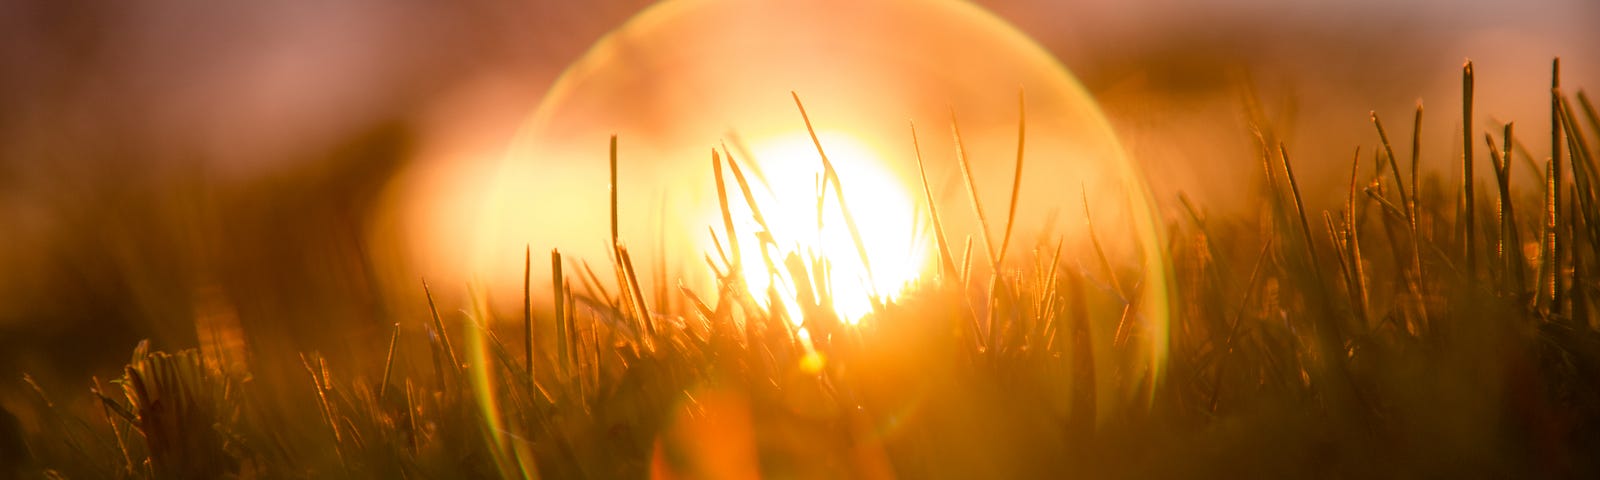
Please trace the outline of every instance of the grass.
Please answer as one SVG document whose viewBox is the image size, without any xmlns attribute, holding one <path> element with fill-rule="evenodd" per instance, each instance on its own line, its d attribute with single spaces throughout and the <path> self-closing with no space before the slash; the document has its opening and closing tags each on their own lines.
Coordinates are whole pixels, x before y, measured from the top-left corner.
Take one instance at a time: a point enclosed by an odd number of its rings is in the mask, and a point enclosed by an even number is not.
<svg viewBox="0 0 1600 480">
<path fill-rule="evenodd" d="M 1482 133 L 1495 189 L 1474 191 L 1474 131 L 1464 136 L 1460 187 L 1419 179 L 1421 106 L 1414 113 L 1409 169 L 1403 169 L 1378 114 L 1370 116 L 1380 144 L 1368 165 L 1356 149 L 1345 203 L 1338 211 L 1309 212 L 1289 153 L 1254 105 L 1247 105 L 1261 160 L 1260 217 L 1215 218 L 1183 196 L 1166 245 L 1176 289 L 1165 365 L 1147 366 L 1134 347 L 1156 333 L 1139 319 L 1140 272 L 1106 256 L 1091 220 L 1092 259 L 1063 254 L 1060 240 L 1041 239 L 1031 254 L 1008 255 L 1017 197 L 1014 185 L 1002 238 L 995 246 L 964 155 L 960 155 L 991 278 L 974 280 L 970 237 L 958 257 L 935 209 L 929 212 L 939 253 L 939 273 L 854 327 L 834 315 L 826 258 L 776 257 L 771 237 L 741 246 L 731 215 L 728 177 L 764 226 L 739 161 L 724 148 L 710 153 L 724 228 L 706 264 L 720 279 L 716 293 L 656 291 L 652 309 L 629 252 L 616 240 L 616 149 L 612 142 L 612 294 L 589 265 L 552 252 L 554 310 L 548 319 L 531 309 L 533 279 L 526 276 L 519 351 L 500 341 L 484 305 L 468 305 L 462 314 L 442 314 L 424 283 L 431 318 L 397 318 L 376 379 L 365 365 L 331 365 L 317 353 L 260 352 L 246 364 L 190 348 L 169 355 L 140 344 L 120 379 L 89 381 L 93 408 L 76 408 L 33 386 L 39 429 L 0 431 L 0 446 L 20 450 L 11 474 L 29 478 L 167 478 L 856 477 L 1344 477 L 1593 477 L 1600 474 L 1600 328 L 1594 316 L 1600 275 L 1600 175 L 1589 139 L 1600 136 L 1600 120 L 1586 94 L 1569 97 L 1552 82 L 1552 150 L 1537 199 L 1512 189 L 1515 158 L 1538 164 L 1518 146 L 1511 123 Z M 795 286 L 798 323 L 777 305 L 778 290 L 749 293 L 739 263 L 745 248 L 761 249 L 767 271 Z M 1474 126 L 1472 66 L 1463 68 L 1463 125 Z M 817 141 L 825 183 L 843 201 L 843 186 Z M 1025 114 L 1020 111 L 1015 181 L 1022 176 Z"/>
</svg>

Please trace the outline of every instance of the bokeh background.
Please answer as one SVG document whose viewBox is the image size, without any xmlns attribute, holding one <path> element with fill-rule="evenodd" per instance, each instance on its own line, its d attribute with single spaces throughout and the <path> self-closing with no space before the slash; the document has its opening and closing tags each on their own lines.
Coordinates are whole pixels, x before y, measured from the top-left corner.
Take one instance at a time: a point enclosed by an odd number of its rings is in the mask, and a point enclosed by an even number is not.
<svg viewBox="0 0 1600 480">
<path fill-rule="evenodd" d="M 111 377 L 138 338 L 152 338 L 159 348 L 193 347 L 207 331 L 243 331 L 257 349 L 321 350 L 335 359 L 380 349 L 391 321 L 427 315 L 419 280 L 427 277 L 447 310 L 464 304 L 467 282 L 449 251 L 470 226 L 460 213 L 471 207 L 431 194 L 481 183 L 519 124 L 563 69 L 593 42 L 651 2 L 638 0 L 401 2 L 366 0 L 313 2 L 25 1 L 0 2 L 0 402 L 13 400 L 21 373 L 30 372 L 49 389 L 80 390 L 88 373 Z M 1600 3 L 1581 0 L 1469 1 L 997 0 L 977 2 L 1018 26 L 1059 57 L 1097 98 L 1164 205 L 1184 191 L 1214 214 L 1249 212 L 1242 200 L 1259 170 L 1241 107 L 1245 97 L 1258 98 L 1295 157 L 1313 206 L 1341 197 L 1351 148 L 1377 144 L 1366 112 L 1385 114 L 1393 136 L 1405 136 L 1414 104 L 1425 101 L 1424 146 L 1459 145 L 1460 65 L 1468 57 L 1477 65 L 1479 132 L 1495 120 L 1517 120 L 1519 136 L 1532 140 L 1545 135 L 1550 58 L 1562 56 L 1564 85 L 1600 86 Z M 1425 146 L 1424 169 L 1450 175 L 1460 152 Z M 1533 156 L 1546 155 L 1542 141 L 1527 142 Z"/>
</svg>

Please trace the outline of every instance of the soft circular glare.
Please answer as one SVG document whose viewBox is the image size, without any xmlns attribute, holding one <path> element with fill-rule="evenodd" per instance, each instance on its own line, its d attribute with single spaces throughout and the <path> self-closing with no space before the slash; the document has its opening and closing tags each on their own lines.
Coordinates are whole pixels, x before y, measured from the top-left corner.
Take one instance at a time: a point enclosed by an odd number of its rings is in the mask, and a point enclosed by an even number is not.
<svg viewBox="0 0 1600 480">
<path fill-rule="evenodd" d="M 708 228 L 723 237 L 711 160 L 711 150 L 726 147 L 744 167 L 761 170 L 764 181 L 751 186 L 772 196 L 773 235 L 783 250 L 821 255 L 835 266 L 829 280 L 842 293 L 836 306 L 847 317 L 866 311 L 863 285 L 888 298 L 907 283 L 937 272 L 937 255 L 915 153 L 920 146 L 934 203 L 957 262 L 970 239 L 973 278 L 988 278 L 990 255 L 958 167 L 951 126 L 956 117 L 997 255 L 1008 212 L 1018 142 L 1019 90 L 1026 95 L 1025 165 L 1005 267 L 1018 268 L 1046 261 L 1060 238 L 1064 265 L 1098 266 L 1083 212 L 1092 212 L 1095 231 L 1126 287 L 1138 287 L 1137 342 L 1111 347 L 1116 322 L 1091 325 L 1100 377 L 1158 376 L 1166 352 L 1168 278 L 1149 193 L 1093 99 L 1055 59 L 1018 30 L 970 3 L 944 0 L 829 0 L 766 2 L 675 0 L 656 4 L 613 31 L 567 69 L 529 119 L 507 157 L 477 234 L 476 268 L 499 298 L 520 298 L 523 245 L 555 249 L 590 262 L 600 278 L 607 278 L 609 222 L 607 148 L 610 135 L 619 137 L 619 239 L 628 244 L 647 295 L 676 289 L 654 289 L 656 271 L 666 268 L 665 281 L 710 292 L 705 254 L 716 257 Z M 863 234 L 874 278 L 867 282 L 855 248 L 833 214 L 824 212 L 821 232 L 816 227 L 816 186 L 820 163 L 790 92 L 798 94 L 837 168 L 850 207 Z M 1099 389 L 1101 396 L 1142 391 L 1138 379 L 1124 378 L 1113 388 Z M 744 199 L 729 175 L 729 201 L 737 207 Z M 740 209 L 735 222 L 749 235 L 752 219 Z M 747 268 L 759 250 L 741 241 Z M 535 261 L 534 279 L 548 279 L 548 268 Z M 766 277 L 746 271 L 748 280 L 759 287 Z M 1140 358 L 1143 366 L 1110 361 Z M 914 145 L 908 119 L 920 140 Z"/>
<path fill-rule="evenodd" d="M 922 238 L 915 229 L 914 198 L 899 178 L 886 169 L 883 158 L 871 147 L 843 132 L 821 132 L 818 136 L 842 183 L 845 203 L 857 228 L 870 265 L 863 263 L 841 207 L 831 185 L 818 203 L 818 186 L 825 172 L 815 145 L 805 132 L 773 138 L 754 145 L 751 150 L 758 176 L 751 191 L 777 247 L 766 254 L 781 263 L 791 253 L 808 262 L 814 258 L 826 258 L 829 268 L 823 277 L 831 288 L 835 310 L 846 322 L 854 323 L 870 312 L 872 295 L 890 301 L 922 275 L 929 265 Z M 753 293 L 765 293 L 772 281 L 761 249 L 751 247 L 762 244 L 755 233 L 763 231 L 745 201 L 729 202 L 740 242 L 747 246 L 740 251 L 744 279 Z M 720 223 L 720 211 L 712 211 L 703 222 L 711 226 Z M 790 317 L 798 321 L 800 309 L 788 304 Z M 794 286 L 786 285 L 781 289 L 792 294 Z"/>
</svg>

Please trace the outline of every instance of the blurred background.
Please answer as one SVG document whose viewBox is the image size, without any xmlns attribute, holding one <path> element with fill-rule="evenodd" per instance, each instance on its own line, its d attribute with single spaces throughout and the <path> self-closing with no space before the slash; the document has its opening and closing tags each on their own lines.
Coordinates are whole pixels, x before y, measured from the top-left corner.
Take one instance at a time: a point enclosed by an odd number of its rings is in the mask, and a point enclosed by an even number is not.
<svg viewBox="0 0 1600 480">
<path fill-rule="evenodd" d="M 21 372 L 30 372 L 48 387 L 80 391 L 88 374 L 110 377 L 141 337 L 166 350 L 194 346 L 213 331 L 244 332 L 254 349 L 322 350 L 335 359 L 380 348 L 392 321 L 427 316 L 419 279 L 428 278 L 446 311 L 464 305 L 466 285 L 450 255 L 429 254 L 467 233 L 467 207 L 428 194 L 478 182 L 555 78 L 594 41 L 652 2 L 639 0 L 398 2 L 369 0 L 311 2 L 25 1 L 0 2 L 0 401 L 10 398 Z M 1016 25 L 1060 58 L 1100 102 L 1126 147 L 1146 171 L 1159 203 L 1169 205 L 1184 191 L 1213 214 L 1245 212 L 1244 193 L 1260 170 L 1240 105 L 1252 91 L 1286 140 L 1314 207 L 1342 197 L 1352 148 L 1377 145 L 1367 111 L 1385 116 L 1392 137 L 1405 138 L 1416 102 L 1425 101 L 1423 169 L 1451 174 L 1460 152 L 1460 66 L 1471 57 L 1478 81 L 1476 137 L 1495 120 L 1516 120 L 1521 139 L 1547 136 L 1550 59 L 1563 57 L 1563 84 L 1600 86 L 1600 3 L 1581 0 L 1492 1 L 1044 0 L 976 1 Z M 1532 156 L 1547 156 L 1548 142 L 1527 141 Z"/>
</svg>

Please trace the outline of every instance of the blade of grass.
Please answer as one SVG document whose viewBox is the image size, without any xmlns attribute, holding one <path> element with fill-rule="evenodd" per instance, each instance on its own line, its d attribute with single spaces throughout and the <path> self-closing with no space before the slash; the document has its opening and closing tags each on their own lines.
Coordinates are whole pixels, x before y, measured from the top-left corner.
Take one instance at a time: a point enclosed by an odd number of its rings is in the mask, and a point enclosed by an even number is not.
<svg viewBox="0 0 1600 480">
<path fill-rule="evenodd" d="M 1411 173 L 1410 177 L 1412 184 L 1411 191 L 1413 195 L 1412 202 L 1408 205 L 1410 217 L 1412 221 L 1412 229 L 1415 233 L 1417 229 L 1416 221 L 1418 205 L 1422 194 L 1418 184 L 1419 180 L 1419 172 L 1421 141 L 1421 134 L 1423 115 L 1423 104 L 1418 100 L 1415 112 L 1413 126 L 1411 157 Z"/>
<path fill-rule="evenodd" d="M 525 251 L 523 295 L 523 324 L 524 364 L 529 374 L 529 381 L 533 382 L 534 362 L 534 332 L 532 314 L 531 275 L 531 244 L 525 244 Z"/>
<path fill-rule="evenodd" d="M 760 165 L 760 161 L 750 149 L 740 134 L 736 131 L 729 131 L 727 134 L 728 141 L 732 143 L 735 151 L 739 152 L 741 156 L 749 161 L 746 166 L 758 185 L 769 191 L 772 189 L 771 184 L 764 174 Z M 722 144 L 722 150 L 725 157 L 731 159 L 732 155 L 726 144 Z"/>
<path fill-rule="evenodd" d="M 1593 240 L 1600 237 L 1600 231 L 1597 227 L 1593 218 L 1596 202 L 1595 184 L 1600 181 L 1600 173 L 1596 173 L 1596 168 L 1592 158 L 1594 154 L 1580 130 L 1569 99 L 1562 94 L 1559 99 L 1570 159 L 1572 163 L 1576 185 L 1570 205 L 1575 206 L 1569 210 L 1570 222 L 1574 228 L 1586 229 L 1588 243 L 1594 251 L 1600 252 L 1600 244 L 1596 244 Z M 1569 248 L 1568 252 L 1574 264 L 1574 277 L 1572 285 L 1575 294 L 1585 292 L 1585 284 L 1579 282 L 1578 261 L 1578 250 Z M 1578 299 L 1573 298 L 1575 312 L 1571 319 L 1577 322 L 1587 322 L 1587 317 L 1578 315 L 1576 310 Z M 1577 241 L 1575 233 L 1568 236 L 1577 246 L 1585 243 Z"/>
<path fill-rule="evenodd" d="M 390 380 L 397 347 L 400 330 L 400 324 L 395 322 L 387 351 L 385 365 L 378 396 L 379 400 L 385 399 L 387 390 Z"/>
<path fill-rule="evenodd" d="M 1504 128 L 1505 151 L 1499 150 L 1489 133 L 1485 132 L 1485 140 L 1489 147 L 1490 157 L 1493 164 L 1499 189 L 1501 218 L 1500 225 L 1499 253 L 1502 263 L 1501 267 L 1507 277 L 1507 291 L 1513 292 L 1519 299 L 1524 296 L 1526 278 L 1525 273 L 1526 268 L 1522 253 L 1510 189 L 1510 165 L 1504 155 L 1511 153 L 1511 143 L 1513 136 L 1513 124 L 1507 123 Z"/>
<path fill-rule="evenodd" d="M 1411 169 L 1412 197 L 1408 204 L 1409 234 L 1411 253 L 1411 275 L 1408 287 L 1414 295 L 1419 314 L 1424 324 L 1429 322 L 1426 299 L 1424 293 L 1423 280 L 1428 278 L 1422 258 L 1422 241 L 1418 223 L 1418 210 L 1422 193 L 1418 184 L 1421 146 L 1420 139 L 1423 116 L 1423 105 L 1419 100 L 1414 114 L 1411 159 Z"/>
<path fill-rule="evenodd" d="M 416 456 L 421 448 L 421 430 L 417 421 L 416 415 L 417 409 L 415 400 L 414 385 L 410 378 L 406 378 L 404 383 L 405 387 L 405 403 L 409 428 L 408 438 L 411 455 Z"/>
<path fill-rule="evenodd" d="M 1415 223 L 1411 213 L 1413 209 L 1408 207 L 1412 204 L 1411 197 L 1407 194 L 1406 183 L 1401 175 L 1398 157 L 1395 155 L 1379 116 L 1375 111 L 1369 111 L 1369 117 L 1378 133 L 1382 147 L 1389 160 L 1388 164 L 1401 200 L 1401 205 L 1407 206 L 1408 222 Z"/>
<path fill-rule="evenodd" d="M 1549 164 L 1549 190 L 1547 198 L 1547 207 L 1548 211 L 1546 239 L 1548 255 L 1547 262 L 1549 266 L 1550 310 L 1554 315 L 1559 316 L 1564 312 L 1563 303 L 1564 298 L 1563 277 L 1561 273 L 1564 246 L 1560 239 L 1561 208 L 1563 200 L 1562 190 L 1564 185 L 1562 162 L 1562 123 L 1560 113 L 1560 59 L 1556 58 L 1552 61 L 1551 82 L 1551 160 Z"/>
<path fill-rule="evenodd" d="M 618 183 L 618 135 L 612 134 L 609 140 L 609 208 L 610 230 L 610 243 L 615 246 L 619 240 Z"/>
<path fill-rule="evenodd" d="M 689 300 L 694 312 L 699 314 L 708 325 L 712 325 L 721 320 L 719 315 L 685 284 L 680 283 L 678 286 L 680 293 Z"/>
<path fill-rule="evenodd" d="M 1596 135 L 1600 135 L 1600 116 L 1584 90 L 1579 90 L 1576 95 L 1591 129 Z"/>
<path fill-rule="evenodd" d="M 1384 212 L 1403 222 L 1405 221 L 1406 217 L 1404 210 L 1391 202 L 1380 193 L 1378 189 L 1373 186 L 1369 186 L 1362 190 L 1368 197 L 1379 204 Z"/>
<path fill-rule="evenodd" d="M 728 275 L 731 275 L 731 271 L 725 272 L 707 252 L 703 257 L 704 262 L 715 278 L 720 282 L 728 282 Z M 711 231 L 713 243 L 718 249 L 720 254 L 720 242 L 715 235 L 714 231 Z M 724 261 L 726 260 L 724 254 Z"/>
<path fill-rule="evenodd" d="M 1471 60 L 1467 61 L 1463 68 L 1463 148 L 1462 169 L 1463 217 L 1460 221 L 1463 226 L 1462 233 L 1465 237 L 1464 245 L 1468 277 L 1476 275 L 1476 231 L 1473 224 L 1475 216 L 1474 201 L 1474 182 L 1471 126 L 1473 122 L 1473 106 L 1475 82 Z"/>
<path fill-rule="evenodd" d="M 1341 230 L 1334 220 L 1332 213 L 1325 209 L 1322 213 L 1323 225 L 1327 232 L 1329 241 L 1336 249 L 1335 260 L 1340 272 L 1340 276 L 1352 307 L 1356 310 L 1357 317 L 1365 323 L 1364 313 L 1360 309 L 1360 305 L 1357 297 L 1359 293 L 1356 287 L 1347 247 L 1348 243 L 1344 238 L 1347 232 Z"/>
<path fill-rule="evenodd" d="M 563 270 L 562 254 L 556 249 L 551 249 L 551 266 L 552 296 L 554 311 L 557 342 L 557 358 L 558 366 L 557 371 L 565 375 L 570 374 L 571 362 L 569 348 L 572 341 L 572 334 L 569 326 L 570 320 L 566 305 L 566 291 L 567 287 Z"/>
<path fill-rule="evenodd" d="M 122 473 L 128 477 L 133 477 L 135 473 L 133 458 L 124 439 L 124 431 L 115 420 L 113 413 L 122 418 L 131 426 L 136 426 L 136 419 L 124 408 L 104 394 L 104 388 L 97 376 L 91 377 L 92 381 L 91 393 L 95 395 L 101 402 L 101 410 L 103 417 L 111 431 L 118 451 L 123 461 Z"/>
<path fill-rule="evenodd" d="M 963 289 L 968 287 L 971 274 L 972 256 L 972 235 L 966 235 L 962 255 L 960 275 L 961 283 Z"/>
<path fill-rule="evenodd" d="M 740 163 L 735 158 L 724 151 L 729 169 L 733 174 L 736 182 L 747 205 L 750 209 L 754 220 L 763 232 L 769 232 L 770 228 L 754 198 L 753 192 L 743 173 Z M 763 244 L 772 244 L 773 242 L 770 236 L 758 235 Z M 762 245 L 760 248 L 765 249 Z"/>
<path fill-rule="evenodd" d="M 1545 169 L 1541 166 L 1527 147 L 1519 138 L 1513 145 L 1515 153 L 1520 154 L 1523 164 L 1535 178 L 1543 179 L 1546 174 Z M 1539 190 L 1541 197 L 1545 194 L 1545 190 L 1547 186 L 1542 180 L 1534 184 Z M 1508 162 L 1513 160 L 1513 156 L 1506 156 Z"/>
<path fill-rule="evenodd" d="M 652 317 L 642 294 L 629 252 L 625 246 L 617 245 L 615 249 L 619 264 L 619 268 L 631 302 L 630 306 L 637 321 L 642 327 L 642 331 L 646 332 L 646 346 L 653 342 L 658 333 Z"/>
<path fill-rule="evenodd" d="M 1201 214 L 1187 194 L 1179 191 L 1178 196 L 1180 203 L 1184 208 L 1185 212 L 1196 226 L 1203 231 L 1206 226 L 1205 217 Z"/>
<path fill-rule="evenodd" d="M 1232 270 L 1228 267 L 1232 264 L 1225 253 L 1217 248 L 1216 244 L 1211 240 L 1215 237 L 1204 216 L 1185 192 L 1178 192 L 1178 198 L 1187 215 L 1198 230 L 1199 240 L 1203 242 L 1206 254 L 1212 260 L 1207 263 L 1209 275 L 1222 291 L 1226 291 L 1232 288 Z"/>
<path fill-rule="evenodd" d="M 1060 257 L 1065 237 L 1058 237 L 1050 260 L 1048 273 L 1043 283 L 1046 294 L 1045 299 L 1042 303 L 1038 316 L 1046 321 L 1040 327 L 1040 335 L 1049 342 L 1053 342 L 1053 331 L 1060 326 L 1055 325 L 1055 320 L 1059 314 L 1058 310 L 1061 299 L 1058 291 L 1061 268 Z M 1048 342 L 1045 349 L 1049 349 Z"/>
<path fill-rule="evenodd" d="M 1581 249 L 1569 249 L 1569 260 L 1572 265 L 1572 269 L 1569 298 L 1571 316 L 1569 320 L 1578 328 L 1588 328 L 1586 278 L 1583 266 Z M 1568 241 L 1574 244 L 1580 244 L 1584 219 L 1583 215 L 1576 214 L 1579 210 L 1578 195 L 1568 196 L 1568 215 L 1565 234 Z M 1569 133 L 1569 143 L 1572 138 Z"/>
<path fill-rule="evenodd" d="M 1349 253 L 1355 289 L 1358 293 L 1357 298 L 1357 310 L 1361 319 L 1366 320 L 1370 317 L 1368 313 L 1370 300 L 1365 279 L 1365 275 L 1359 237 L 1355 205 L 1357 181 L 1359 170 L 1360 147 L 1357 147 L 1353 156 L 1351 179 L 1348 190 L 1345 216 L 1346 240 L 1347 244 L 1346 248 Z"/>
<path fill-rule="evenodd" d="M 459 379 L 461 364 L 456 355 L 448 332 L 445 328 L 426 280 L 423 280 L 423 287 L 430 311 L 434 329 L 444 350 L 445 356 L 449 361 L 451 366 L 449 371 L 455 374 L 455 378 Z M 444 384 L 439 386 L 444 389 Z"/>
<path fill-rule="evenodd" d="M 668 198 L 665 191 L 662 191 L 657 203 L 658 209 L 656 218 L 657 228 L 655 240 L 655 260 L 652 275 L 654 287 L 654 298 L 656 312 L 671 312 L 671 302 L 675 297 L 669 294 L 670 289 L 668 281 L 669 271 L 667 264 L 668 251 L 667 240 L 667 212 Z"/>
<path fill-rule="evenodd" d="M 1288 158 L 1285 146 L 1279 142 L 1278 148 L 1281 165 L 1285 172 L 1292 194 L 1295 210 L 1302 228 L 1302 232 L 1311 264 L 1310 265 L 1319 284 L 1323 277 L 1311 230 L 1305 212 L 1304 204 L 1296 178 L 1293 172 L 1291 163 Z"/>
<path fill-rule="evenodd" d="M 1540 286 L 1538 300 L 1552 310 L 1556 299 L 1556 291 L 1559 279 L 1556 269 L 1559 264 L 1556 260 L 1558 254 L 1556 229 L 1557 223 L 1557 212 L 1556 199 L 1559 195 L 1557 185 L 1558 176 L 1555 172 L 1559 167 L 1553 159 L 1546 158 L 1544 181 L 1546 187 L 1543 202 L 1543 212 L 1541 238 Z"/>
<path fill-rule="evenodd" d="M 752 190 L 742 170 L 738 161 L 725 150 L 723 155 L 727 157 L 727 164 L 755 221 L 761 230 L 755 233 L 759 243 L 757 247 L 760 251 L 770 279 L 776 279 L 781 276 L 781 272 L 772 256 L 772 251 L 777 248 L 776 240 L 770 235 L 771 230 L 755 200 Z M 783 328 L 789 328 L 786 324 Z M 779 282 L 771 282 L 775 284 Z"/>
<path fill-rule="evenodd" d="M 989 264 L 994 272 L 998 273 L 997 254 L 989 235 L 990 228 L 979 197 L 972 174 L 970 163 L 954 110 L 951 110 L 951 126 L 958 160 L 973 208 L 979 221 L 980 237 L 984 244 Z"/>
<path fill-rule="evenodd" d="M 934 234 L 944 274 L 948 277 L 962 278 L 953 261 L 943 226 L 929 186 L 924 160 L 920 150 L 920 142 L 913 122 L 910 127 L 914 150 L 925 201 L 928 206 L 929 215 L 933 226 Z"/>
<path fill-rule="evenodd" d="M 1575 182 L 1579 182 L 1580 191 L 1585 194 L 1592 194 L 1597 172 L 1592 158 L 1593 152 L 1590 148 L 1587 140 L 1581 132 L 1569 98 L 1561 94 L 1559 101 L 1570 160 L 1573 166 Z"/>
<path fill-rule="evenodd" d="M 1418 284 L 1422 278 L 1416 214 L 1416 196 L 1420 194 L 1417 185 L 1417 167 L 1420 148 L 1418 142 L 1421 118 L 1421 107 L 1419 103 L 1414 122 L 1411 165 L 1412 174 L 1411 185 L 1411 195 L 1407 194 L 1406 183 L 1400 173 L 1399 158 L 1395 155 L 1379 116 L 1374 110 L 1368 114 L 1379 135 L 1383 153 L 1388 160 L 1388 169 L 1393 177 L 1401 200 L 1400 206 L 1403 210 L 1403 218 L 1409 244 L 1409 255 L 1400 255 L 1401 248 L 1395 247 L 1396 254 L 1406 266 L 1398 272 L 1410 291 L 1416 293 L 1418 309 L 1423 305 Z M 1385 228 L 1392 236 L 1393 230 L 1385 220 Z M 1380 157 L 1379 170 L 1376 175 L 1381 176 L 1383 163 Z"/>
<path fill-rule="evenodd" d="M 717 235 L 715 228 L 711 226 L 707 226 L 708 236 L 711 240 L 718 259 L 722 261 L 720 265 L 713 260 L 709 253 L 704 254 L 706 264 L 710 267 L 717 278 L 720 279 L 725 276 L 724 269 L 732 271 L 733 264 L 722 244 L 721 238 Z"/>
<path fill-rule="evenodd" d="M 1019 115 L 1018 122 L 1018 134 L 1016 163 L 1006 223 L 1000 246 L 1000 251 L 996 263 L 1003 263 L 1008 251 L 1009 242 L 1013 229 L 1019 197 L 1024 161 L 1026 122 L 1026 104 L 1023 92 L 1019 91 L 1018 96 Z"/>
<path fill-rule="evenodd" d="M 589 295 L 603 301 L 605 303 L 614 307 L 617 303 L 617 298 L 613 296 L 604 286 L 594 272 L 590 264 L 585 260 L 580 259 L 579 263 L 584 274 L 579 277 Z"/>
<path fill-rule="evenodd" d="M 349 463 L 345 455 L 341 431 L 333 407 L 327 396 L 328 389 L 326 374 L 326 364 L 319 355 L 313 355 L 317 362 L 322 368 L 322 375 L 319 376 L 317 368 L 313 367 L 311 360 L 301 353 L 301 363 L 313 380 L 313 386 L 317 396 L 319 408 L 322 414 L 324 424 L 329 427 L 334 446 L 335 452 L 345 473 L 349 473 Z"/>
<path fill-rule="evenodd" d="M 832 163 L 826 153 L 803 105 L 796 92 L 790 91 L 792 96 L 801 115 L 809 135 L 823 164 L 825 178 L 832 183 L 836 198 L 844 221 L 862 263 L 864 273 L 867 278 L 867 284 L 870 296 L 873 300 L 875 307 L 880 296 L 876 289 L 876 283 L 869 255 L 865 247 L 858 227 L 844 194 L 844 188 L 838 175 Z"/>
<path fill-rule="evenodd" d="M 729 272 L 740 272 L 739 266 L 742 259 L 739 245 L 732 218 L 727 196 L 721 157 L 717 151 L 712 149 L 712 163 L 719 206 L 724 228 L 728 239 L 729 249 L 733 254 L 731 262 L 728 256 L 722 253 L 720 243 L 717 244 L 719 254 L 721 254 L 724 261 L 729 267 Z M 713 239 L 717 238 L 713 233 Z"/>
</svg>

